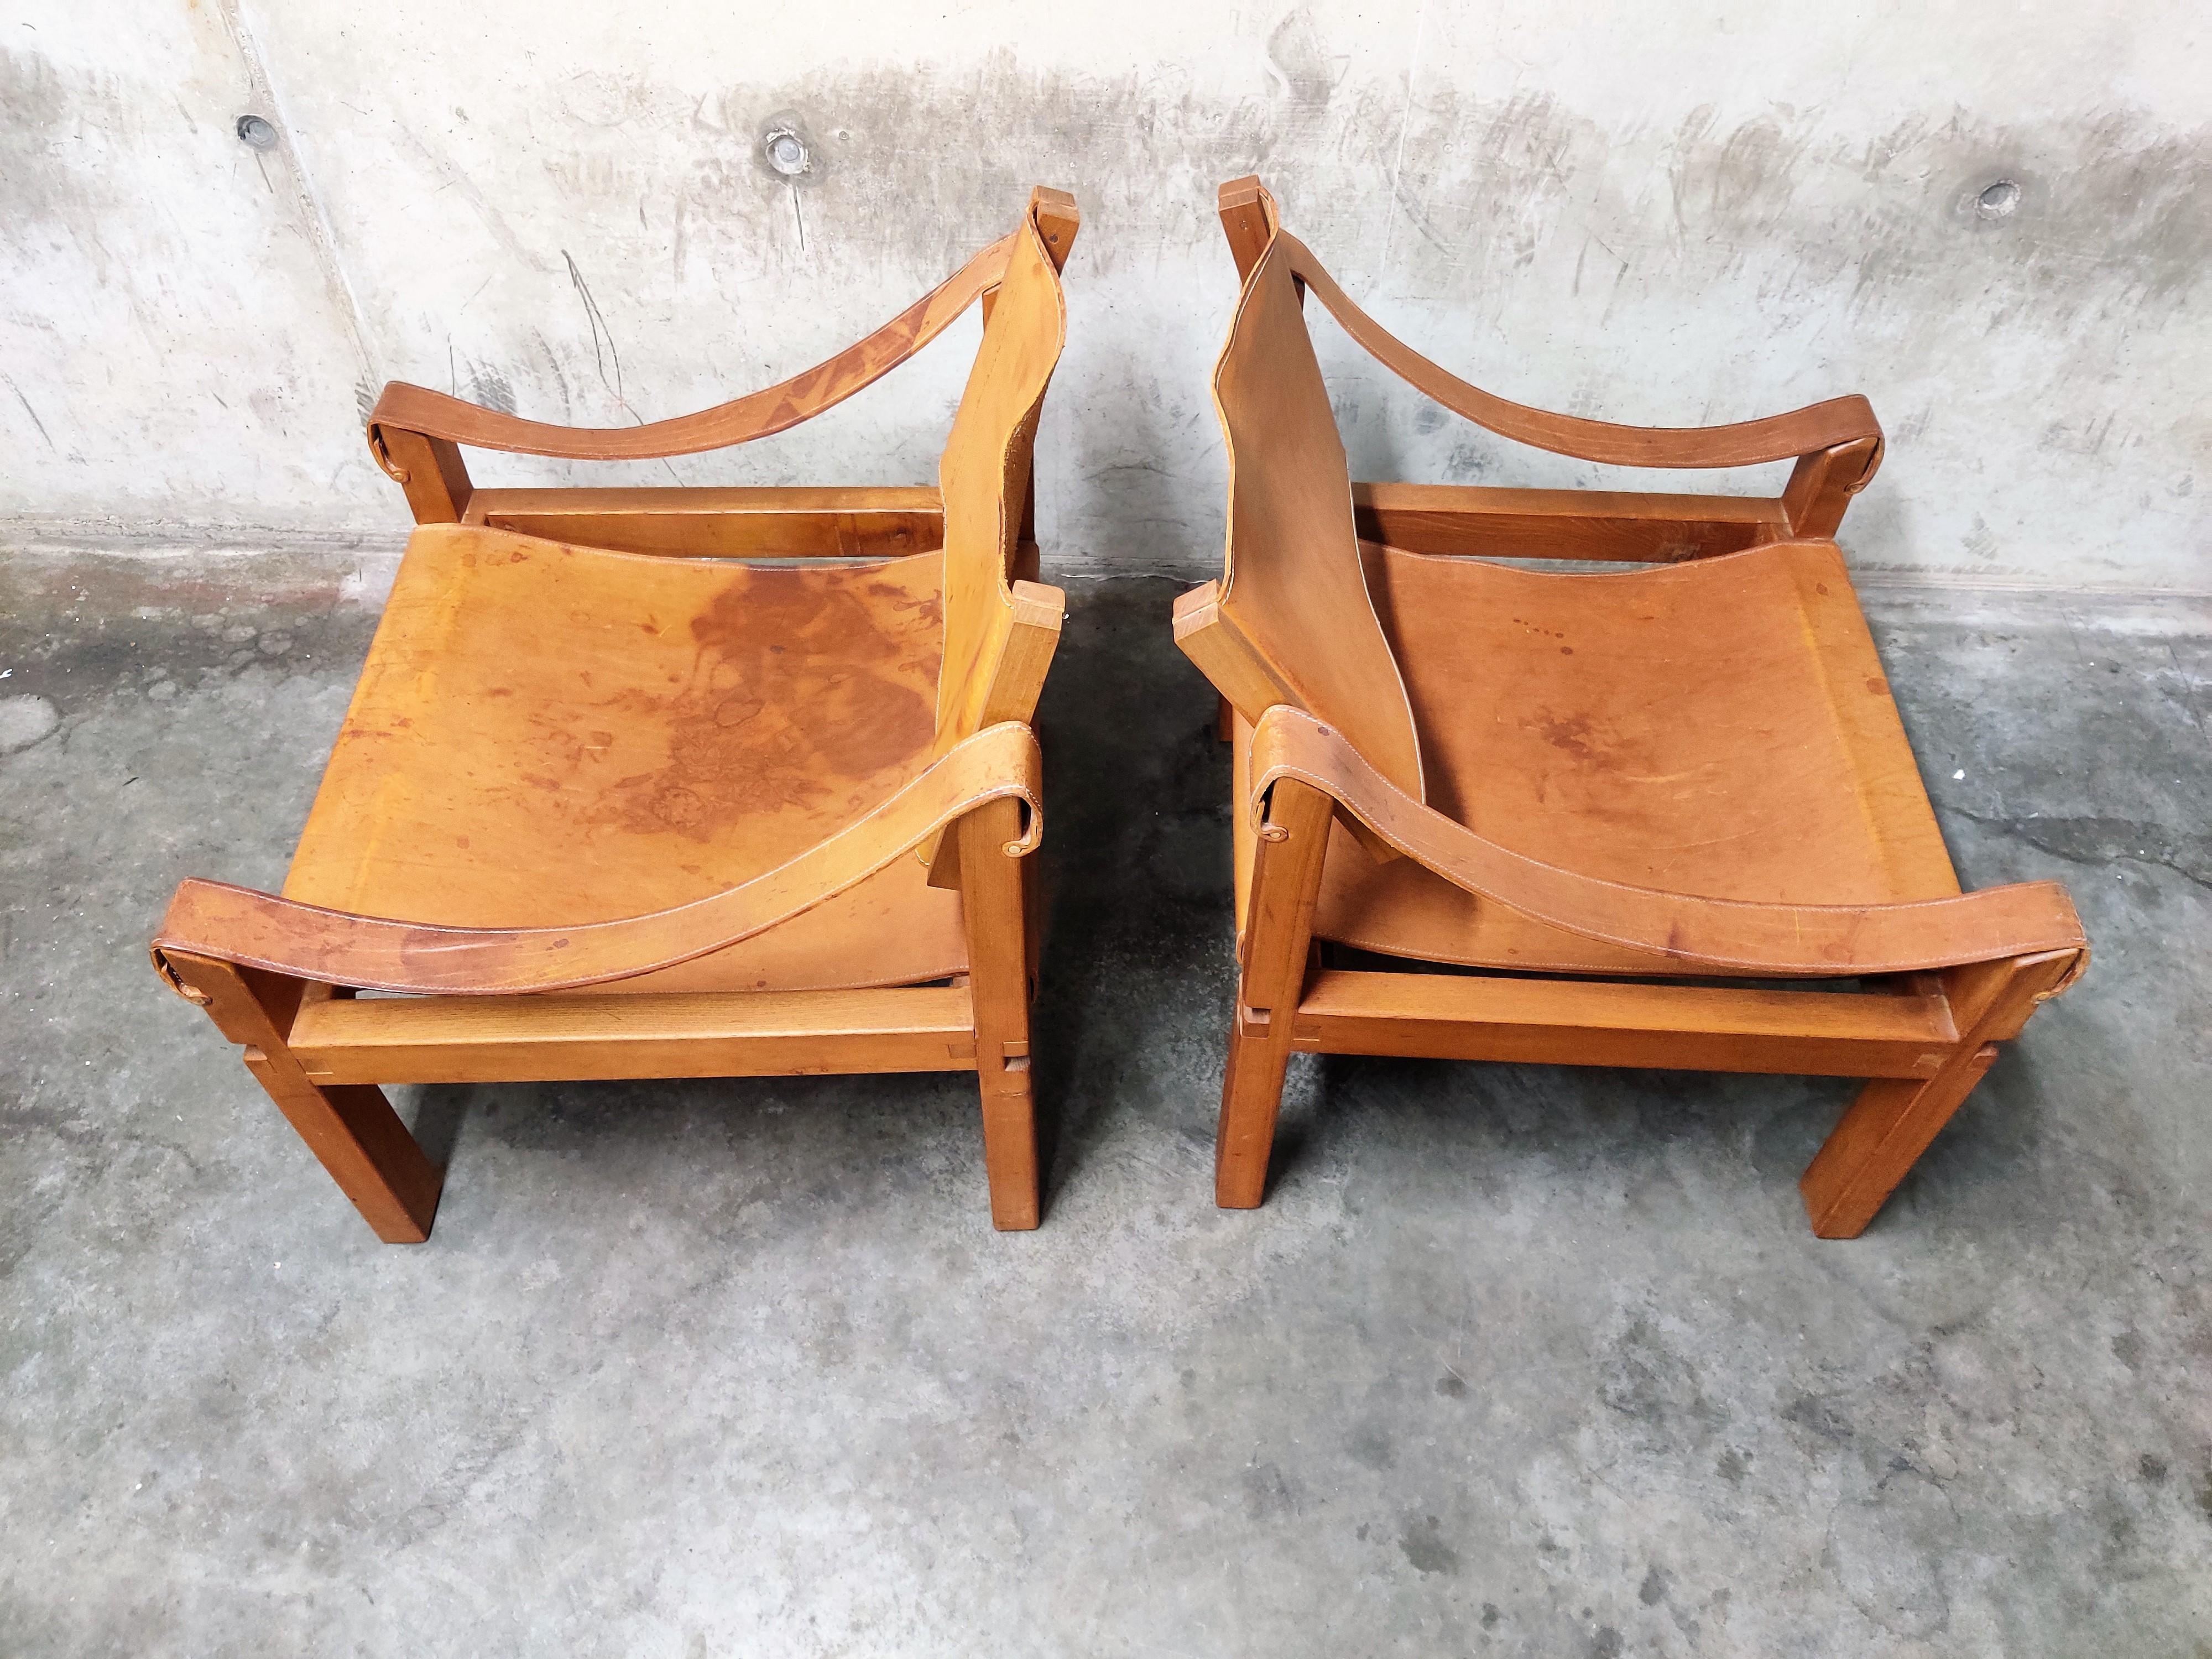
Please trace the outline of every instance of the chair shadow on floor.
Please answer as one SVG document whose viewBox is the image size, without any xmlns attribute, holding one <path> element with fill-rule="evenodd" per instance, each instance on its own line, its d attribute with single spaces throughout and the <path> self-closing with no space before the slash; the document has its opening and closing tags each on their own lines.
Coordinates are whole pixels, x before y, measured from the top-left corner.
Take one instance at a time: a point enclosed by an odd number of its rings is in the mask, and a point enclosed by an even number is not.
<svg viewBox="0 0 2212 1659">
<path fill-rule="evenodd" d="M 496 1085 L 441 1084 L 419 1086 L 412 1091 L 416 1098 L 410 1132 L 429 1161 L 443 1170 L 451 1164 L 471 1097 L 478 1087 L 500 1087 Z M 531 1085 L 505 1085 L 519 1089 Z"/>
<path fill-rule="evenodd" d="M 1270 1185 L 1285 1194 L 1341 1166 L 1351 1179 L 1418 1182 L 1476 1201 L 1482 1189 L 1514 1182 L 1539 1163 L 1602 1187 L 1612 1179 L 1632 1193 L 1670 1176 L 1675 1158 L 1687 1158 L 1720 1182 L 1742 1182 L 1747 1203 L 1733 1225 L 1793 1242 L 1805 1238 L 1790 1182 L 1850 1103 L 1855 1079 L 1466 1062 L 1381 1056 L 1322 1054 L 1293 1068 L 1276 1138 Z M 1937 1226 L 1990 1235 L 2034 1231 L 2035 1205 L 2024 1202 L 2045 1163 L 2055 1095 L 2032 1042 L 2005 1052 L 1975 1094 L 1899 1186 L 1896 1201 L 1869 1229 L 1870 1235 Z"/>
<path fill-rule="evenodd" d="M 1215 733 L 1214 696 L 1160 628 L 1177 590 L 1172 579 L 1126 578 L 1073 586 L 1070 619 L 1037 714 L 1045 763 L 1048 832 L 1042 854 L 1050 915 L 1032 1033 L 1038 1070 L 1041 1164 L 1048 1193 L 1056 1196 L 1080 1181 L 1086 1158 L 1115 1129 L 1145 1119 L 1144 1133 L 1200 1134 L 1209 1146 L 1218 1099 L 1222 994 L 1233 969 L 1231 827 L 1224 805 L 1229 754 Z M 1196 1027 L 1200 1073 L 1188 1077 L 1167 1059 L 1188 1048 Z M 1211 1204 L 1202 1175 L 1188 1194 L 1192 1205 Z"/>
</svg>

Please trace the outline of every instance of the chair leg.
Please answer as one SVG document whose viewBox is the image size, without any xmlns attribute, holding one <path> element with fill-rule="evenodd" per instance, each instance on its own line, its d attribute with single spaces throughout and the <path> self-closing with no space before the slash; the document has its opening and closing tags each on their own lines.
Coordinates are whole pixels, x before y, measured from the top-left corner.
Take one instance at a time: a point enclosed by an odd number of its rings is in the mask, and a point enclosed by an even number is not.
<svg viewBox="0 0 2212 1659">
<path fill-rule="evenodd" d="M 2063 988 L 2076 970 L 2076 952 L 2063 951 L 1954 969 L 1942 976 L 1961 1039 L 1942 1067 L 1927 1079 L 1876 1079 L 1867 1084 L 1800 1179 L 1800 1188 L 1814 1234 L 1824 1238 L 1852 1238 L 1862 1235 L 1906 1174 L 1992 1065 L 1998 1054 L 1997 1042 L 2016 1036 L 2036 1006 Z"/>
<path fill-rule="evenodd" d="M 372 1085 L 319 1085 L 313 1082 L 285 1042 L 304 983 L 216 959 L 166 951 L 162 955 L 185 995 L 204 1007 L 226 1037 L 244 1046 L 244 1062 L 380 1238 L 387 1243 L 416 1243 L 428 1241 L 442 1187 L 443 1171 L 426 1157 L 378 1088 Z"/>
<path fill-rule="evenodd" d="M 1255 849 L 1244 937 L 1244 957 L 1225 1071 L 1217 1139 L 1216 1197 L 1221 1208 L 1255 1208 L 1262 1202 L 1285 1069 L 1294 1041 L 1297 1012 L 1304 985 L 1314 911 L 1334 804 L 1325 793 L 1287 778 L 1274 784 Z"/>
<path fill-rule="evenodd" d="M 1039 1178 L 1030 1049 L 1030 956 L 1021 863 L 1004 853 L 1022 835 L 1019 803 L 1000 799 L 973 811 L 949 832 L 957 836 L 963 908 L 968 943 L 985 1155 L 994 1225 L 1002 1231 L 1034 1230 L 1040 1223 Z"/>
<path fill-rule="evenodd" d="M 1279 1030 L 1272 1014 L 1255 1015 L 1240 999 L 1229 1047 L 1217 1133 L 1216 1200 L 1219 1208 L 1258 1208 L 1264 1200 L 1267 1176 L 1291 1044 L 1283 1038 L 1295 1014 L 1285 1011 L 1284 1029 Z"/>
<path fill-rule="evenodd" d="M 1996 1058 L 1996 1046 L 1986 1044 L 1957 1057 L 1931 1080 L 1876 1079 L 1867 1084 L 1802 1176 L 1799 1185 L 1814 1233 L 1822 1238 L 1853 1238 L 1862 1234 L 1915 1163 Z"/>
</svg>

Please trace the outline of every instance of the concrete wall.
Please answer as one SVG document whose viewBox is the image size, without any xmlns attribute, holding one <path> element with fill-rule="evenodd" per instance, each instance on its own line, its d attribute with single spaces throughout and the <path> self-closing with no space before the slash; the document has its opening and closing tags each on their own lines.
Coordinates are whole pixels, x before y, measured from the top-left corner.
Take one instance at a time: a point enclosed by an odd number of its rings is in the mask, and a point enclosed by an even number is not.
<svg viewBox="0 0 2212 1659">
<path fill-rule="evenodd" d="M 948 6 L 405 0 L 3 0 L 0 18 L 0 532 L 154 546 L 354 537 L 386 546 L 406 520 L 398 489 L 369 465 L 357 418 L 383 378 L 405 377 L 546 419 L 601 425 L 682 412 L 791 373 L 866 331 L 1008 225 L 1032 181 L 1073 189 L 1086 220 L 1068 275 L 1073 332 L 1039 453 L 1048 557 L 1061 568 L 1203 569 L 1218 557 L 1223 469 L 1206 381 L 1234 289 L 1210 205 L 1215 182 L 1256 169 L 1278 190 L 1291 222 L 1377 317 L 1436 358 L 1507 396 L 1616 420 L 1674 424 L 1744 418 L 1854 388 L 1870 394 L 1892 436 L 1891 461 L 1845 527 L 1860 568 L 1960 580 L 2212 590 L 2206 264 L 2212 249 L 2212 56 L 2197 0 L 1962 6 L 1316 0 L 1308 6 L 956 0 Z M 927 480 L 974 336 L 960 331 L 861 401 L 748 451 L 589 475 L 703 483 Z M 1323 342 L 1358 471 L 1458 482 L 1650 481 L 1510 449 L 1394 387 L 1337 338 Z M 759 135 L 783 114 L 811 141 L 814 169 L 795 187 L 763 166 Z M 562 466 L 486 459 L 490 482 L 562 478 Z M 234 135 L 246 112 L 274 122 L 279 146 L 258 154 Z M 2018 186 L 2008 213 L 1977 206 L 2000 180 Z"/>
</svg>

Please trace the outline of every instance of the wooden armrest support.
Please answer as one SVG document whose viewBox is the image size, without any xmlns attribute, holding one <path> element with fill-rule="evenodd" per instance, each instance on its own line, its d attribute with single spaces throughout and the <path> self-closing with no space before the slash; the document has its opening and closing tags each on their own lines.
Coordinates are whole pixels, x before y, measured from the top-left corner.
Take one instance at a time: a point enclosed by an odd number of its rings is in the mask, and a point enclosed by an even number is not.
<svg viewBox="0 0 2212 1659">
<path fill-rule="evenodd" d="M 1264 816 L 1267 793 L 1279 779 L 1294 778 L 1325 793 L 1384 842 L 1453 885 L 1568 933 L 1685 963 L 1746 974 L 1835 977 L 1931 969 L 2060 951 L 2079 953 L 2063 988 L 2087 963 L 2087 941 L 2065 890 L 2051 881 L 2021 884 L 1948 897 L 1886 905 L 1808 906 L 1741 902 L 1632 887 L 1559 868 L 1492 842 L 1401 792 L 1364 761 L 1337 732 L 1303 710 L 1278 705 L 1259 720 L 1251 745 L 1251 812 Z"/>
<path fill-rule="evenodd" d="M 446 443 L 550 457 L 584 459 L 655 459 L 695 453 L 739 444 L 786 430 L 860 392 L 919 351 L 1002 279 L 1015 237 L 1010 234 L 979 252 L 960 270 L 865 339 L 790 380 L 703 411 L 631 428 L 580 428 L 521 419 L 404 382 L 388 383 L 368 420 L 368 440 L 381 467 L 403 485 L 410 483 L 410 463 L 398 439 L 404 433 Z"/>
<path fill-rule="evenodd" d="M 985 683 L 947 689 L 954 698 L 979 694 L 981 706 L 971 718 L 986 724 L 1031 721 L 1062 629 L 1066 611 L 1065 591 L 1052 586 L 1018 578 L 1008 586 L 1009 606 L 1000 613 L 996 625 L 1003 629 L 1003 641 L 995 653 L 995 666 Z M 934 834 L 925 837 L 915 849 L 920 861 L 930 868 L 929 884 L 950 890 L 961 886 L 957 834 Z M 941 730 L 958 730 L 957 724 Z"/>
<path fill-rule="evenodd" d="M 1595 421 L 1530 408 L 1491 394 L 1437 367 L 1383 330 L 1348 297 L 1305 246 L 1286 233 L 1278 233 L 1277 242 L 1291 258 L 1292 272 L 1324 305 L 1356 342 L 1407 382 L 1438 403 L 1492 432 L 1529 446 L 1596 463 L 1651 468 L 1723 468 L 1805 458 L 1842 447 L 1851 448 L 1856 471 L 1844 482 L 1853 492 L 1870 480 L 1880 458 L 1882 434 L 1866 398 L 1854 394 L 1764 419 L 1705 428 L 1644 428 Z"/>
<path fill-rule="evenodd" d="M 1221 606 L 1221 583 L 1211 580 L 1179 595 L 1173 605 L 1173 635 L 1176 643 L 1210 680 L 1221 696 L 1249 720 L 1256 722 L 1267 709 L 1281 702 L 1303 707 L 1303 702 L 1276 671 L 1273 664 Z"/>
<path fill-rule="evenodd" d="M 719 894 L 658 913 L 570 928 L 486 929 L 428 926 L 328 910 L 233 885 L 192 879 L 180 884 L 152 947 L 155 965 L 173 987 L 183 986 L 166 952 L 201 956 L 324 983 L 412 994 L 499 994 L 570 989 L 634 976 L 709 954 L 810 910 L 890 864 L 948 824 L 988 801 L 1012 797 L 1028 808 L 1022 838 L 1003 848 L 1008 857 L 1033 850 L 1042 836 L 1041 763 L 1035 738 L 1027 725 L 1008 722 L 990 726 L 952 747 L 905 787 L 849 826 L 778 867 Z"/>
</svg>

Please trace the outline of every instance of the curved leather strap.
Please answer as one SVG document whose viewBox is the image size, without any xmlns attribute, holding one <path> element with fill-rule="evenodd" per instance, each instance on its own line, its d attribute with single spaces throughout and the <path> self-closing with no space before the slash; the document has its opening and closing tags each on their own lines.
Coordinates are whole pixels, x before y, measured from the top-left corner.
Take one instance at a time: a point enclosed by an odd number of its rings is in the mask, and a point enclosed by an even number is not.
<svg viewBox="0 0 2212 1659">
<path fill-rule="evenodd" d="M 736 445 L 783 431 L 863 390 L 927 345 L 961 315 L 983 292 L 1000 284 L 1016 237 L 1011 233 L 977 253 L 960 270 L 867 337 L 787 381 L 702 411 L 632 428 L 580 428 L 521 419 L 404 382 L 387 383 L 368 422 L 369 443 L 384 471 L 404 483 L 404 470 L 391 460 L 380 433 L 386 427 L 472 447 L 543 456 L 583 459 L 654 459 L 695 453 Z"/>
<path fill-rule="evenodd" d="M 1656 468 L 1721 468 L 1796 459 L 1846 444 L 1869 440 L 1875 445 L 1853 490 L 1869 482 L 1881 460 L 1882 433 L 1867 398 L 1856 393 L 1765 419 L 1706 428 L 1644 428 L 1595 421 L 1534 409 L 1499 398 L 1455 376 L 1411 349 L 1370 319 L 1347 296 L 1302 241 L 1279 229 L 1275 240 L 1290 257 L 1291 272 L 1314 293 L 1352 338 L 1386 367 L 1429 398 L 1492 432 L 1534 447 L 1601 464 Z"/>
<path fill-rule="evenodd" d="M 1264 714 L 1252 737 L 1250 811 L 1263 816 L 1267 793 L 1280 779 L 1293 778 L 1323 792 L 1384 842 L 1453 885 L 1565 932 L 1686 963 L 1754 975 L 1846 976 L 1929 969 L 2070 948 L 2081 953 L 2070 980 L 2087 966 L 2087 942 L 2066 890 L 2054 882 L 2025 883 L 1938 899 L 1865 906 L 1804 906 L 1728 901 L 1634 887 L 1568 871 L 1501 847 L 1406 795 L 1365 763 L 1337 732 L 1302 710 L 1279 704 Z"/>
<path fill-rule="evenodd" d="M 1012 858 L 1032 851 L 1042 836 L 1041 761 L 1030 728 L 1008 721 L 986 729 L 952 748 L 905 787 L 848 827 L 775 869 L 718 894 L 661 912 L 568 928 L 481 929 L 422 925 L 331 910 L 232 885 L 194 879 L 181 883 L 151 948 L 156 967 L 175 986 L 164 951 L 188 952 L 330 984 L 404 993 L 495 994 L 569 989 L 633 976 L 709 954 L 805 913 L 881 870 L 927 837 L 988 800 L 1012 797 L 1028 807 L 1023 837 L 1002 849 Z"/>
</svg>

